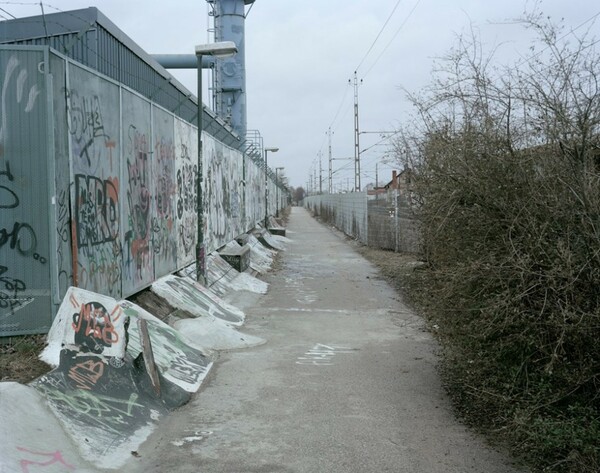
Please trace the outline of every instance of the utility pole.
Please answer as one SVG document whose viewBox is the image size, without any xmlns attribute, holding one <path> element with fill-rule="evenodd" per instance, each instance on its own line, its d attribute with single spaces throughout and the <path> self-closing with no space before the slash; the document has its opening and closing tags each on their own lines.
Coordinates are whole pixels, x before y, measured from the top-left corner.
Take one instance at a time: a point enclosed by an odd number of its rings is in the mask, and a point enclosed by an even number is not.
<svg viewBox="0 0 600 473">
<path fill-rule="evenodd" d="M 322 153 L 323 152 L 319 151 L 319 193 L 322 194 L 322 181 L 323 183 L 322 176 L 322 170 L 323 172 L 322 163 Z"/>
<path fill-rule="evenodd" d="M 334 193 L 333 192 L 332 175 L 333 174 L 332 167 L 332 151 L 331 136 L 333 133 L 331 129 L 331 127 L 330 126 L 327 133 L 328 135 L 328 147 L 329 169 L 329 182 L 328 189 L 330 194 Z"/>
<path fill-rule="evenodd" d="M 362 78 L 359 83 L 357 76 L 357 72 L 355 70 L 354 75 L 353 84 L 354 90 L 354 142 L 355 146 L 354 148 L 355 170 L 355 186 L 354 191 L 359 192 L 361 188 L 360 177 L 360 149 L 359 140 L 360 136 L 359 125 L 358 91 L 359 85 L 362 85 Z M 353 82 L 349 79 L 349 85 Z"/>
<path fill-rule="evenodd" d="M 375 166 L 376 167 L 375 171 L 375 175 L 376 179 L 375 180 L 375 199 L 378 200 L 378 194 L 379 196 L 378 189 L 378 163 L 376 163 Z"/>
</svg>

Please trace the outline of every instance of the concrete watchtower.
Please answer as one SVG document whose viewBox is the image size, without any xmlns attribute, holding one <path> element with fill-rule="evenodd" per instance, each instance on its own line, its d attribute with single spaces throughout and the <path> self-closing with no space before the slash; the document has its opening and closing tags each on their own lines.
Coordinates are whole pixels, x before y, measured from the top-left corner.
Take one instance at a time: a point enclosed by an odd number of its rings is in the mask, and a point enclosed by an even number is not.
<svg viewBox="0 0 600 473">
<path fill-rule="evenodd" d="M 228 41 L 233 41 L 238 49 L 238 53 L 233 57 L 216 61 L 213 83 L 213 88 L 215 99 L 215 112 L 232 127 L 239 136 L 242 142 L 245 140 L 247 127 L 246 93 L 245 44 L 245 30 L 246 6 L 253 4 L 255 0 L 206 0 L 212 7 L 211 15 L 214 16 L 215 42 Z"/>
</svg>

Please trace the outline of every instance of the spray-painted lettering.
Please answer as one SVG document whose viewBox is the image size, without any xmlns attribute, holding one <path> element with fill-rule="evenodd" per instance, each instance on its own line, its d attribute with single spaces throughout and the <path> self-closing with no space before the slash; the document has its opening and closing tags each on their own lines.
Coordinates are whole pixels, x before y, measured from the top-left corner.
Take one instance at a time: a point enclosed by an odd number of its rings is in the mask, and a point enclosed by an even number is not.
<svg viewBox="0 0 600 473">
<path fill-rule="evenodd" d="M 75 176 L 75 213 L 78 247 L 82 248 L 94 246 L 117 240 L 119 228 L 118 178 L 102 180 L 96 177 L 79 174 Z"/>
<path fill-rule="evenodd" d="M 87 97 L 81 97 L 77 91 L 73 90 L 67 94 L 69 106 L 69 130 L 74 139 L 74 152 L 81 158 L 85 158 L 87 165 L 91 166 L 93 161 L 97 161 L 102 157 L 99 153 L 99 149 L 96 148 L 95 143 L 99 139 L 103 141 L 106 148 L 113 149 L 115 144 L 105 130 L 100 101 L 99 96 Z"/>
<path fill-rule="evenodd" d="M 32 473 L 42 468 L 44 469 L 53 465 L 58 465 L 62 472 L 65 468 L 70 471 L 76 471 L 76 467 L 66 462 L 61 452 L 57 450 L 57 451 L 47 453 L 34 451 L 23 447 L 15 447 L 21 452 L 28 453 L 27 457 L 34 456 L 34 459 L 26 458 L 21 459 L 19 463 L 22 473 Z M 30 467 L 35 467 L 34 469 L 30 469 Z"/>
<path fill-rule="evenodd" d="M 184 212 L 191 212 L 196 210 L 196 190 L 197 166 L 186 162 L 177 172 L 177 184 L 178 192 L 177 207 L 178 217 L 182 219 Z"/>
<path fill-rule="evenodd" d="M 153 219 L 152 226 L 155 261 L 158 266 L 166 269 L 176 266 L 176 236 L 174 229 L 175 212 L 174 207 L 176 187 L 174 177 L 174 166 L 175 158 L 173 142 L 162 137 L 155 142 L 154 154 L 157 158 L 156 215 Z"/>
<path fill-rule="evenodd" d="M 125 235 L 126 251 L 127 258 L 124 263 L 128 270 L 134 269 L 135 280 L 139 281 L 143 279 L 144 270 L 151 269 L 150 246 L 150 226 L 151 194 L 148 186 L 150 177 L 148 158 L 149 150 L 146 135 L 138 132 L 134 126 L 129 127 L 129 138 L 130 142 L 129 151 L 130 156 L 127 161 L 128 177 L 127 199 L 128 205 L 128 230 Z"/>
<path fill-rule="evenodd" d="M 103 375 L 105 366 L 103 361 L 88 360 L 77 364 L 76 364 L 70 368 L 68 376 L 76 383 L 77 388 L 89 390 L 92 389 Z"/>
<path fill-rule="evenodd" d="M 52 403 L 56 404 L 59 409 L 71 411 L 77 416 L 84 419 L 87 426 L 98 426 L 105 430 L 122 436 L 124 426 L 128 425 L 136 410 L 145 409 L 143 405 L 137 402 L 139 396 L 135 393 L 131 393 L 128 397 L 123 399 L 95 393 L 89 390 L 79 389 L 71 390 L 67 388 L 59 381 L 55 384 L 50 378 L 44 377 L 36 386 L 48 399 Z M 52 386 L 57 383 L 57 387 Z"/>
<path fill-rule="evenodd" d="M 8 187 L 4 185 L 0 185 L 0 209 L 10 209 L 18 207 L 20 202 L 18 197 L 16 193 Z M 10 182 L 14 181 L 14 177 L 11 172 L 9 162 L 5 162 L 5 170 L 0 171 L 0 177 L 4 177 Z"/>
</svg>

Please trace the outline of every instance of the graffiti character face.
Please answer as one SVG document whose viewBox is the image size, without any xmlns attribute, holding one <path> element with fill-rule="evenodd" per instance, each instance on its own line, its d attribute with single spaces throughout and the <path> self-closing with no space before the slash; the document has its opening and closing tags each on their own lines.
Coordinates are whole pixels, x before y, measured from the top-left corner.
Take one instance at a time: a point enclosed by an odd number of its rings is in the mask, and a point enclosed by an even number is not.
<svg viewBox="0 0 600 473">
<path fill-rule="evenodd" d="M 111 321 L 109 313 L 103 305 L 97 302 L 90 302 L 86 304 L 82 304 L 80 312 L 73 314 L 73 327 L 75 334 L 75 343 L 85 352 L 92 352 L 98 354 L 102 353 L 105 347 L 109 347 L 118 341 L 118 335 Z"/>
</svg>

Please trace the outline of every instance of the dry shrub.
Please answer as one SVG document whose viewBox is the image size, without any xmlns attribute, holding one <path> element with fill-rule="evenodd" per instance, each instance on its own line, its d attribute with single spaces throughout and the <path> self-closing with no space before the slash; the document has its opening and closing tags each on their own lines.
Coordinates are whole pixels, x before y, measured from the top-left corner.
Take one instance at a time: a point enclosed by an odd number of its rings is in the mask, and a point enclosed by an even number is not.
<svg viewBox="0 0 600 473">
<path fill-rule="evenodd" d="M 547 471 L 600 471 L 600 152 L 600 61 L 592 39 L 563 35 L 557 27 L 531 14 L 523 23 L 540 34 L 541 49 L 526 62 L 500 71 L 491 68 L 491 59 L 484 60 L 476 36 L 460 40 L 457 48 L 447 56 L 436 83 L 420 97 L 412 97 L 423 120 L 419 135 L 404 133 L 396 146 L 416 171 L 415 191 L 421 203 L 422 238 L 427 267 L 417 275 L 428 288 L 426 304 L 445 348 L 446 382 L 465 417 L 478 425 L 497 430 L 536 466 Z"/>
</svg>

